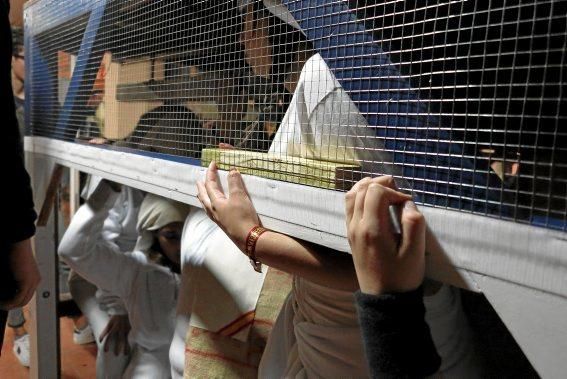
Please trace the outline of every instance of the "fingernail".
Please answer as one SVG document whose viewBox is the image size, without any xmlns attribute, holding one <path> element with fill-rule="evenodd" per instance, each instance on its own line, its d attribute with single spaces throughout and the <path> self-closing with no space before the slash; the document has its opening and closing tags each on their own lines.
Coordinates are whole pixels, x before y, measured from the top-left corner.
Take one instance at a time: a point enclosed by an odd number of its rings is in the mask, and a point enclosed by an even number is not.
<svg viewBox="0 0 567 379">
<path fill-rule="evenodd" d="M 394 188 L 397 189 L 397 184 L 395 178 L 392 176 L 389 177 L 391 178 Z"/>
<path fill-rule="evenodd" d="M 405 209 L 417 211 L 417 207 L 415 203 L 413 201 L 409 200 L 405 202 L 404 207 Z"/>
</svg>

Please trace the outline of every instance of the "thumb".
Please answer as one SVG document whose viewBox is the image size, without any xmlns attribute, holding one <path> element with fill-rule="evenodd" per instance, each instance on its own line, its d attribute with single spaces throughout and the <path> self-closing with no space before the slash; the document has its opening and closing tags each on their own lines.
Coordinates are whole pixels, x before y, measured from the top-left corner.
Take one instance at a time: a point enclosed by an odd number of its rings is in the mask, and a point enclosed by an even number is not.
<svg viewBox="0 0 567 379">
<path fill-rule="evenodd" d="M 425 255 L 425 235 L 426 225 L 424 217 L 418 210 L 414 202 L 412 201 L 406 201 L 403 208 L 401 220 L 402 226 L 402 243 L 400 249 L 400 255 L 413 254 Z"/>
</svg>

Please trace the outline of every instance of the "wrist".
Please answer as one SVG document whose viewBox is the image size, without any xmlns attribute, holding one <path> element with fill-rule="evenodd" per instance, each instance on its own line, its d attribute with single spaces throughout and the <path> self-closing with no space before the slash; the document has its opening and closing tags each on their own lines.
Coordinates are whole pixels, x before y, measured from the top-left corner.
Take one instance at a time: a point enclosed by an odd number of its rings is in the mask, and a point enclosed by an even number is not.
<svg viewBox="0 0 567 379">
<path fill-rule="evenodd" d="M 239 225 L 237 229 L 232 232 L 228 231 L 224 231 L 235 244 L 242 253 L 246 254 L 246 242 L 248 234 L 251 229 L 260 224 L 250 223 L 243 223 L 243 225 Z"/>
<path fill-rule="evenodd" d="M 359 283 L 360 291 L 365 294 L 370 295 L 379 296 L 385 293 L 385 292 L 380 284 L 374 283 L 362 280 L 360 278 L 358 279 Z"/>
<path fill-rule="evenodd" d="M 376 272 L 364 272 L 360 270 L 357 270 L 357 275 L 360 291 L 365 294 L 379 296 L 386 294 L 392 294 L 394 293 L 399 294 L 413 291 L 420 287 L 422 283 L 422 280 L 415 280 L 404 282 L 398 282 L 392 279 L 395 278 L 389 278 L 377 275 Z"/>
<path fill-rule="evenodd" d="M 262 272 L 262 266 L 261 262 L 257 258 L 256 253 L 256 249 L 257 243 L 260 238 L 268 229 L 258 225 L 251 228 L 247 234 L 244 253 L 247 255 L 254 270 L 258 272 Z"/>
<path fill-rule="evenodd" d="M 400 294 L 412 292 L 419 288 L 421 284 L 413 285 L 401 285 L 389 284 L 370 282 L 364 282 L 359 279 L 360 291 L 365 294 L 379 296 L 387 294 Z"/>
</svg>

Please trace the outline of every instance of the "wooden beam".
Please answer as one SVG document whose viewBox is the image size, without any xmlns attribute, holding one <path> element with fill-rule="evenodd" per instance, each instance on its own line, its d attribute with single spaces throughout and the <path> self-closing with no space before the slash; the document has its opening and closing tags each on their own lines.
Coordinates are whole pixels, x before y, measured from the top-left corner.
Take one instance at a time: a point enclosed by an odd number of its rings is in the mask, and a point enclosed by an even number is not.
<svg viewBox="0 0 567 379">
<path fill-rule="evenodd" d="M 58 164 L 57 163 L 53 169 L 49 183 L 46 192 L 42 206 L 38 218 L 37 223 L 37 227 L 46 226 L 54 205 L 57 194 L 57 189 L 62 177 L 63 173 L 64 166 Z"/>
</svg>

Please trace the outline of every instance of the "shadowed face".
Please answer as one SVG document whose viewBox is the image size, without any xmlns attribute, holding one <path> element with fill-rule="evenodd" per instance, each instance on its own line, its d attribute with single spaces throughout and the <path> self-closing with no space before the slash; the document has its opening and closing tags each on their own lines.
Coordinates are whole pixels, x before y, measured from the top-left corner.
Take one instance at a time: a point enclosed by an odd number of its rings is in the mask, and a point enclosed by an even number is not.
<svg viewBox="0 0 567 379">
<path fill-rule="evenodd" d="M 251 67 L 255 75 L 264 76 L 269 76 L 272 63 L 272 48 L 269 41 L 268 34 L 268 22 L 267 18 L 261 17 L 255 20 L 253 7 L 249 6 L 244 17 L 243 30 L 240 37 L 240 41 L 244 48 L 245 56 L 247 62 Z"/>
<path fill-rule="evenodd" d="M 24 51 L 23 47 L 21 47 L 17 49 L 17 54 L 12 55 L 12 69 L 15 77 L 19 80 L 23 82 L 25 77 L 25 62 Z"/>
<path fill-rule="evenodd" d="M 159 244 L 161 248 L 162 252 L 170 261 L 179 266 L 180 264 L 181 238 L 183 226 L 183 223 L 179 222 L 175 222 L 167 225 L 158 230 L 156 236 Z"/>
</svg>

